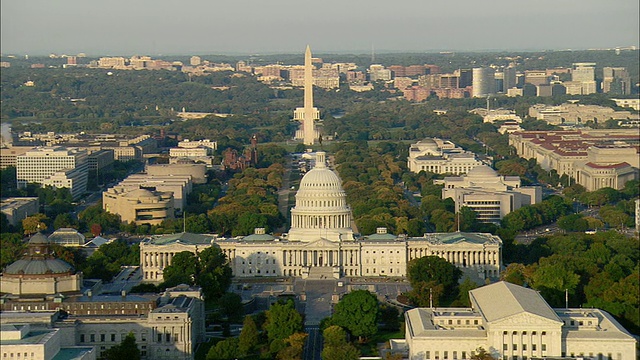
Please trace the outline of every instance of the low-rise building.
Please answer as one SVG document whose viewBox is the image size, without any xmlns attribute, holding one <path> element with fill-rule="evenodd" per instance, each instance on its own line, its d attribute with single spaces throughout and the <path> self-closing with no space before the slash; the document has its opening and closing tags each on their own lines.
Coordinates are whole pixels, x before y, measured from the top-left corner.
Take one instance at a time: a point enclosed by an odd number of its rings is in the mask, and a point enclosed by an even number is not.
<svg viewBox="0 0 640 360">
<path fill-rule="evenodd" d="M 521 186 L 521 179 L 517 176 L 499 176 L 495 170 L 486 165 L 481 165 L 475 167 L 462 177 L 447 177 L 443 180 L 435 180 L 433 184 L 443 184 L 442 199 L 451 198 L 455 201 L 455 211 L 458 212 L 462 206 L 470 208 L 476 212 L 478 221 L 497 223 L 507 214 L 524 206 L 539 203 L 542 199 L 542 189 L 538 186 Z"/>
<path fill-rule="evenodd" d="M 0 352 L 2 355 L 2 359 L 45 360 L 71 359 L 76 360 L 96 360 L 96 351 L 92 345 L 79 347 L 74 346 L 70 347 L 61 347 L 63 333 L 58 329 L 45 329 L 33 328 L 28 324 L 5 324 L 0 329 L 0 341 L 2 345 Z"/>
<path fill-rule="evenodd" d="M 636 130 L 630 129 L 582 129 L 567 131 L 528 131 L 516 132 L 509 135 L 509 144 L 515 148 L 519 156 L 528 159 L 535 159 L 540 166 L 547 171 L 556 170 L 559 175 L 566 175 L 577 180 L 580 175 L 580 183 L 594 190 L 602 187 L 613 186 L 617 189 L 622 189 L 627 181 L 638 178 L 638 169 L 640 165 L 640 136 Z M 600 179 L 596 182 L 589 180 L 596 178 Z"/>
<path fill-rule="evenodd" d="M 9 223 L 13 226 L 20 224 L 23 219 L 34 214 L 39 212 L 40 209 L 38 197 L 15 197 L 11 198 L 6 198 L 1 200 L 0 204 L 2 213 L 6 216 Z"/>
<path fill-rule="evenodd" d="M 144 224 L 157 225 L 161 223 L 165 220 L 174 218 L 174 200 L 173 193 L 169 191 L 160 191 L 149 189 L 140 188 L 136 189 L 129 189 L 122 187 L 115 187 L 103 192 L 103 209 L 107 212 L 120 215 L 122 222 L 132 222 L 139 225 Z"/>
<path fill-rule="evenodd" d="M 471 308 L 416 308 L 405 312 L 405 338 L 404 345 L 410 359 L 432 360 L 437 359 L 468 359 L 481 347 L 494 358 L 513 360 L 528 358 L 591 358 L 623 360 L 636 358 L 636 339 L 608 313 L 599 309 L 552 309 L 537 291 L 502 281 L 469 291 Z"/>
<path fill-rule="evenodd" d="M 76 229 L 70 228 L 61 228 L 54 231 L 48 238 L 49 242 L 53 244 L 58 244 L 58 245 L 75 247 L 78 246 L 84 246 L 86 241 L 85 236 L 81 233 L 79 233 Z"/>
<path fill-rule="evenodd" d="M 417 173 L 423 171 L 441 174 L 446 174 L 446 173 L 459 175 L 468 172 L 475 167 L 483 163 L 472 153 L 464 150 L 448 140 L 444 140 L 437 138 L 428 138 L 411 145 L 409 149 L 409 156 L 407 160 L 407 165 L 410 171 Z"/>
</svg>

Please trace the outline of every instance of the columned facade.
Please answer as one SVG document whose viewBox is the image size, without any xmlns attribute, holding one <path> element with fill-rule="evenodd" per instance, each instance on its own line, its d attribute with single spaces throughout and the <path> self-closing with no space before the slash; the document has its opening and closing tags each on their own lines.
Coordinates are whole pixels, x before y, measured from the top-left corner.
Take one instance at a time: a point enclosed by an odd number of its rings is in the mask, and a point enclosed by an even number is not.
<svg viewBox="0 0 640 360">
<path fill-rule="evenodd" d="M 501 239 L 491 234 L 469 233 L 438 233 L 426 234 L 422 237 L 409 238 L 405 235 L 398 236 L 387 233 L 385 228 L 379 228 L 377 234 L 355 238 L 352 228 L 352 217 L 340 179 L 328 166 L 324 152 L 317 152 L 315 167 L 302 178 L 294 207 L 291 211 L 292 224 L 289 233 L 278 238 L 265 233 L 265 229 L 259 228 L 252 235 L 227 239 L 214 236 L 184 233 L 151 237 L 140 244 L 140 261 L 144 282 L 163 282 L 163 270 L 171 264 L 175 254 L 184 251 L 199 252 L 210 246 L 218 246 L 227 258 L 235 277 L 295 277 L 317 279 L 348 277 L 405 277 L 407 265 L 411 260 L 429 255 L 442 257 L 460 268 L 466 275 L 481 279 L 498 277 L 501 266 Z"/>
</svg>

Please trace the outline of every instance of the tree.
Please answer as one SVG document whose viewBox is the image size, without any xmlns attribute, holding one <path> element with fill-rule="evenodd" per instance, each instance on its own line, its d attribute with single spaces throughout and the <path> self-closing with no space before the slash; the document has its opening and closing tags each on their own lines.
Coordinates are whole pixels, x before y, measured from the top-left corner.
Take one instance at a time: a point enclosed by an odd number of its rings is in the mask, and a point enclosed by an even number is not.
<svg viewBox="0 0 640 360">
<path fill-rule="evenodd" d="M 525 274 L 525 265 L 518 263 L 511 263 L 506 267 L 505 271 L 502 272 L 501 276 L 501 280 L 518 285 L 524 286 L 527 281 Z"/>
<path fill-rule="evenodd" d="M 478 347 L 473 354 L 470 359 L 475 360 L 494 360 L 494 357 L 482 347 Z"/>
<path fill-rule="evenodd" d="M 196 283 L 202 287 L 205 298 L 210 299 L 215 299 L 221 297 L 227 290 L 231 283 L 232 275 L 232 271 L 228 263 L 226 255 L 217 246 L 212 246 L 199 253 L 198 257 L 199 261 L 198 263 Z"/>
<path fill-rule="evenodd" d="M 251 355 L 254 352 L 259 341 L 259 334 L 257 326 L 252 316 L 248 314 L 244 320 L 242 330 L 239 336 L 238 349 L 241 356 Z"/>
<path fill-rule="evenodd" d="M 587 220 L 583 218 L 582 214 L 569 214 L 571 215 L 562 216 L 558 219 L 557 224 L 560 229 L 571 232 L 583 232 L 589 229 L 589 224 Z"/>
<path fill-rule="evenodd" d="M 34 234 L 39 231 L 43 231 L 47 229 L 47 226 L 45 222 L 49 220 L 44 214 L 40 213 L 36 213 L 35 215 L 29 216 L 22 220 L 22 226 L 26 235 Z"/>
<path fill-rule="evenodd" d="M 284 340 L 286 346 L 278 351 L 276 359 L 281 360 L 302 360 L 302 357 L 304 348 L 304 344 L 308 334 L 303 332 L 296 332 Z"/>
<path fill-rule="evenodd" d="M 228 292 L 219 297 L 218 304 L 221 310 L 222 314 L 228 318 L 230 322 L 238 322 L 241 320 L 244 313 L 244 310 L 241 296 L 235 293 Z"/>
<path fill-rule="evenodd" d="M 239 339 L 234 337 L 218 342 L 215 346 L 211 347 L 209 351 L 206 356 L 206 360 L 231 360 L 235 359 L 240 355 L 238 347 Z"/>
<path fill-rule="evenodd" d="M 442 285 L 442 291 L 441 296 L 433 296 L 433 300 L 440 300 L 442 295 L 456 293 L 458 281 L 462 274 L 461 270 L 441 257 L 435 256 L 426 256 L 412 260 L 408 265 L 407 276 L 413 289 L 412 292 L 420 294 L 421 299 L 430 294 L 420 293 L 428 288 L 423 285 L 430 284 L 430 288 L 435 289 L 435 285 Z"/>
<path fill-rule="evenodd" d="M 141 355 L 140 351 L 137 346 L 136 341 L 135 335 L 133 333 L 129 333 L 121 343 L 103 352 L 100 358 L 102 360 L 117 360 L 126 359 L 137 360 L 141 359 Z"/>
<path fill-rule="evenodd" d="M 377 333 L 378 313 L 379 315 L 378 300 L 374 294 L 366 290 L 356 290 L 347 294 L 336 304 L 334 313 L 332 317 L 334 323 L 348 330 L 352 335 L 357 336 L 362 343 L 368 337 Z"/>
<path fill-rule="evenodd" d="M 56 216 L 54 220 L 53 225 L 55 230 L 62 228 L 68 228 L 77 227 L 74 220 L 69 213 L 61 213 Z"/>
<path fill-rule="evenodd" d="M 8 265 L 14 262 L 20 258 L 24 253 L 26 249 L 26 246 L 21 237 L 20 234 L 12 233 L 0 233 L 0 269 L 4 269 Z"/>
<path fill-rule="evenodd" d="M 100 224 L 96 223 L 92 223 L 90 227 L 90 231 L 94 237 L 95 237 L 99 236 L 102 232 L 102 228 Z"/>
<path fill-rule="evenodd" d="M 268 339 L 270 343 L 276 340 L 283 340 L 297 332 L 301 332 L 303 329 L 303 320 L 301 315 L 295 308 L 293 300 L 289 300 L 284 303 L 276 302 L 266 313 L 266 321 L 263 328 L 266 330 Z"/>
<path fill-rule="evenodd" d="M 360 353 L 358 349 L 346 341 L 346 333 L 342 327 L 335 325 L 327 327 L 323 332 L 324 344 L 321 356 L 322 360 L 356 360 L 360 358 Z"/>
<path fill-rule="evenodd" d="M 163 273 L 164 282 L 163 286 L 172 287 L 182 283 L 190 285 L 194 284 L 197 262 L 196 257 L 191 251 L 184 251 L 173 255 L 172 264 L 164 268 Z"/>
<path fill-rule="evenodd" d="M 206 299 L 216 299 L 221 297 L 227 290 L 231 282 L 231 277 L 232 273 L 227 261 L 226 257 L 218 247 L 211 246 L 196 255 L 188 251 L 182 252 L 175 255 L 171 264 L 164 269 L 163 276 L 165 280 L 163 285 L 168 287 L 177 285 L 181 283 L 191 284 L 195 284 L 200 286 Z"/>
<path fill-rule="evenodd" d="M 469 291 L 477 288 L 479 286 L 475 282 L 471 281 L 468 277 L 465 277 L 463 281 L 459 286 L 459 292 L 457 300 L 459 306 L 466 307 L 470 307 L 471 305 L 469 297 Z"/>
</svg>

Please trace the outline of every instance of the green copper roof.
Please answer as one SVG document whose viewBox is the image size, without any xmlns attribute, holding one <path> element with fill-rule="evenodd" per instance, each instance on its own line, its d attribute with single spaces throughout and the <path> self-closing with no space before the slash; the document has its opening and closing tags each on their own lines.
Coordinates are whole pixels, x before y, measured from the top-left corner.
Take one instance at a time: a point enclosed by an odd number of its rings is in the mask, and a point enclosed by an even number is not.
<svg viewBox="0 0 640 360">
<path fill-rule="evenodd" d="M 183 233 L 169 234 L 165 235 L 153 236 L 149 242 L 156 245 L 164 245 L 172 243 L 180 243 L 192 245 L 206 244 L 210 244 L 214 237 L 213 235 L 199 234 L 184 232 Z"/>
</svg>

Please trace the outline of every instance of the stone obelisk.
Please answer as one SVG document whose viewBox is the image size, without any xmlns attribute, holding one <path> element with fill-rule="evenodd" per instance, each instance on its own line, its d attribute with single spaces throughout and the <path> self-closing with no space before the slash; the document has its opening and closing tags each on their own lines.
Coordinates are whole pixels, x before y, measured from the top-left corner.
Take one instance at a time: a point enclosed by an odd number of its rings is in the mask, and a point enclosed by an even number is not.
<svg viewBox="0 0 640 360">
<path fill-rule="evenodd" d="M 313 145 L 315 141 L 315 136 L 316 132 L 315 125 L 315 116 L 313 102 L 313 70 L 311 50 L 309 45 L 307 45 L 305 53 L 304 76 L 304 112 L 303 125 L 304 137 L 303 141 L 305 145 Z"/>
<path fill-rule="evenodd" d="M 300 122 L 300 126 L 295 135 L 294 139 L 299 140 L 303 140 L 304 145 L 313 145 L 319 137 L 319 132 L 316 127 L 316 121 L 320 119 L 318 109 L 313 106 L 313 72 L 312 57 L 310 48 L 307 44 L 305 55 L 304 74 L 304 103 L 302 107 L 297 107 L 294 112 L 294 120 Z"/>
</svg>

